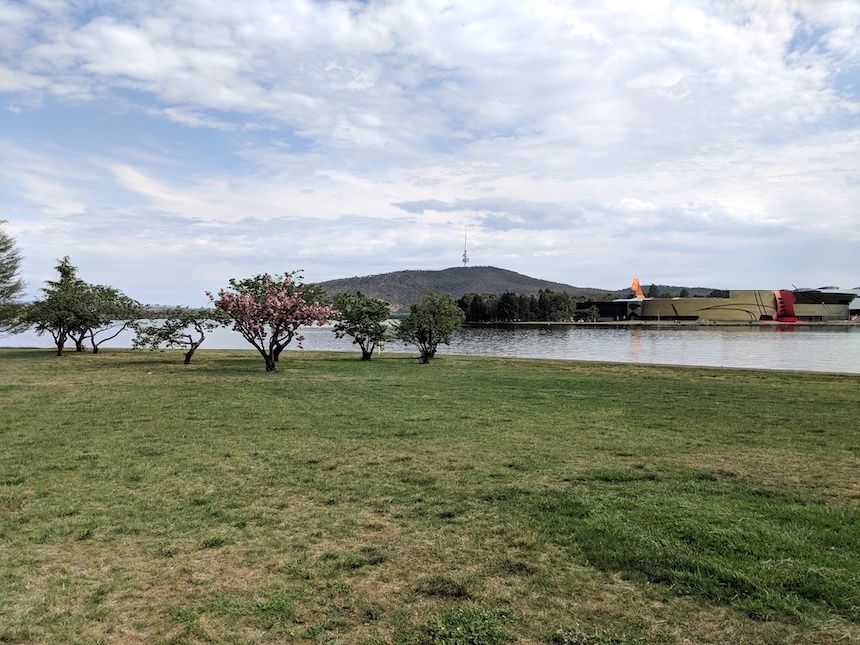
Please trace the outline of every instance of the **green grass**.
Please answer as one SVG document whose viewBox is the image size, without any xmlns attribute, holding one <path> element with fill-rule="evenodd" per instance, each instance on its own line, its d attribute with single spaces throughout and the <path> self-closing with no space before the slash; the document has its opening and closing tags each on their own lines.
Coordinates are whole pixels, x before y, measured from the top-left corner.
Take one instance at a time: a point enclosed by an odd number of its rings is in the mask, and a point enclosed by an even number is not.
<svg viewBox="0 0 860 645">
<path fill-rule="evenodd" d="M 357 354 L 289 353 L 272 375 L 251 352 L 197 352 L 194 365 L 183 367 L 180 353 L 107 352 L 54 358 L 45 350 L 0 350 L 0 642 L 208 642 L 480 643 L 834 642 L 860 639 L 860 432 L 860 377 L 593 364 L 442 356 L 424 367 L 405 355 L 360 361 Z"/>
</svg>

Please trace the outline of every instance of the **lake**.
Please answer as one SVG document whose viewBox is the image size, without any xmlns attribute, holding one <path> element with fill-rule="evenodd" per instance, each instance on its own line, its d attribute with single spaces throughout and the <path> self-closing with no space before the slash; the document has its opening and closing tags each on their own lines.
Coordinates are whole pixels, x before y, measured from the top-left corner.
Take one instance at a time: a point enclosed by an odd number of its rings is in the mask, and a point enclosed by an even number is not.
<svg viewBox="0 0 860 645">
<path fill-rule="evenodd" d="M 722 327 L 666 325 L 644 328 L 574 326 L 555 326 L 548 328 L 464 328 L 453 338 L 451 346 L 440 346 L 439 354 L 456 354 L 678 365 L 687 365 L 826 372 L 860 373 L 860 326 L 780 326 Z M 336 339 L 330 327 L 315 327 L 304 330 L 306 350 L 357 351 L 348 339 Z M 251 349 L 240 335 L 229 329 L 220 329 L 210 335 L 202 347 L 210 349 Z M 51 347 L 51 338 L 28 331 L 24 334 L 0 337 L 0 347 Z M 132 334 L 125 332 L 102 347 L 130 348 Z M 386 345 L 385 352 L 416 353 L 414 349 L 392 342 Z M 296 350 L 295 343 L 288 348 Z"/>
</svg>

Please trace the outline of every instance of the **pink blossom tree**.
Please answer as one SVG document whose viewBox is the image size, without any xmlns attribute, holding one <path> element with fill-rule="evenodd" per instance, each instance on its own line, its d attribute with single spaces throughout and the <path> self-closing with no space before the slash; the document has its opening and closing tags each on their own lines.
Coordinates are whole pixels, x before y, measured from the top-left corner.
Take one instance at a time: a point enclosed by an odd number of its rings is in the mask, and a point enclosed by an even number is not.
<svg viewBox="0 0 860 645">
<path fill-rule="evenodd" d="M 217 298 L 211 293 L 206 293 L 215 306 L 233 319 L 233 328 L 255 347 L 264 358 L 266 371 L 276 370 L 280 354 L 294 338 L 300 347 L 304 338 L 297 332 L 301 326 L 325 324 L 338 313 L 333 307 L 321 304 L 322 292 L 317 286 L 301 284 L 301 276 L 294 272 L 277 275 L 262 274 L 243 280 L 230 279 L 230 289 L 219 291 Z"/>
</svg>

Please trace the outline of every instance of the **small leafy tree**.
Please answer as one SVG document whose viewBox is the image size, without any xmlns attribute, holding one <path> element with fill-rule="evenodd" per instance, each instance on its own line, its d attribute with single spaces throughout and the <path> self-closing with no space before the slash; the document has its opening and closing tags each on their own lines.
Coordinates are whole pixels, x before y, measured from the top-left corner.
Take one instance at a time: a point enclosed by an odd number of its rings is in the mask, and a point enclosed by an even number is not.
<svg viewBox="0 0 860 645">
<path fill-rule="evenodd" d="M 112 287 L 101 285 L 87 285 L 84 304 L 88 311 L 87 319 L 90 323 L 83 328 L 83 338 L 89 339 L 93 353 L 98 353 L 101 344 L 116 337 L 125 330 L 132 327 L 141 314 L 141 304 L 126 295 L 119 290 Z"/>
<path fill-rule="evenodd" d="M 216 307 L 232 319 L 234 329 L 256 348 L 264 359 L 266 371 L 275 371 L 282 350 L 295 338 L 300 346 L 304 339 L 298 332 L 299 327 L 313 324 L 324 325 L 337 313 L 333 307 L 321 304 L 322 292 L 318 287 L 300 283 L 301 276 L 294 271 L 280 275 L 261 274 L 244 280 L 229 279 L 231 289 L 219 291 L 217 298 L 207 291 L 207 295 Z"/>
<path fill-rule="evenodd" d="M 194 353 L 204 341 L 208 332 L 229 324 L 229 319 L 222 311 L 215 309 L 202 311 L 184 308 L 178 308 L 165 312 L 159 321 L 152 321 L 146 325 L 139 323 L 134 324 L 135 336 L 133 343 L 133 349 L 147 348 L 153 350 L 163 347 L 186 349 L 184 364 L 189 365 Z"/>
<path fill-rule="evenodd" d="M 334 299 L 334 305 L 338 312 L 337 315 L 338 321 L 333 328 L 337 338 L 348 336 L 353 337 L 353 344 L 358 344 L 362 352 L 362 360 L 371 360 L 373 352 L 377 347 L 381 349 L 387 330 L 385 322 L 390 316 L 390 307 L 387 302 L 367 296 L 359 292 L 338 294 Z"/>
<path fill-rule="evenodd" d="M 21 257 L 13 239 L 0 228 L 0 333 L 18 330 L 22 325 L 21 316 L 21 307 L 15 301 L 24 289 L 25 283 L 19 276 Z M 0 224 L 4 224 L 6 220 L 0 220 Z"/>
<path fill-rule="evenodd" d="M 449 344 L 451 335 L 454 331 L 460 327 L 465 317 L 463 311 L 455 302 L 450 295 L 427 291 L 420 302 L 411 306 L 409 315 L 401 321 L 396 331 L 396 336 L 407 344 L 414 344 L 419 348 L 421 363 L 427 363 L 436 355 L 438 343 Z"/>
</svg>

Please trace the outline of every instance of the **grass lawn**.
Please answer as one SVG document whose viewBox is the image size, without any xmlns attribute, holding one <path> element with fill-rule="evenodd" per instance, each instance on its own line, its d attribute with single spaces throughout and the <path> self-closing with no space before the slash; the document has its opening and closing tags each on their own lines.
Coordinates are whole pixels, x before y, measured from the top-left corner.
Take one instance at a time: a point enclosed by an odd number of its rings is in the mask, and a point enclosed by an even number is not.
<svg viewBox="0 0 860 645">
<path fill-rule="evenodd" d="M 0 350 L 0 642 L 135 642 L 552 643 L 559 644 L 856 642 L 860 637 L 860 377 L 441 356 L 424 367 L 405 355 L 386 355 L 367 363 L 354 354 L 286 353 L 277 373 L 265 374 L 261 358 L 252 352 L 199 351 L 192 366 L 181 366 L 181 354 L 113 351 L 56 358 L 45 350 Z"/>
</svg>

